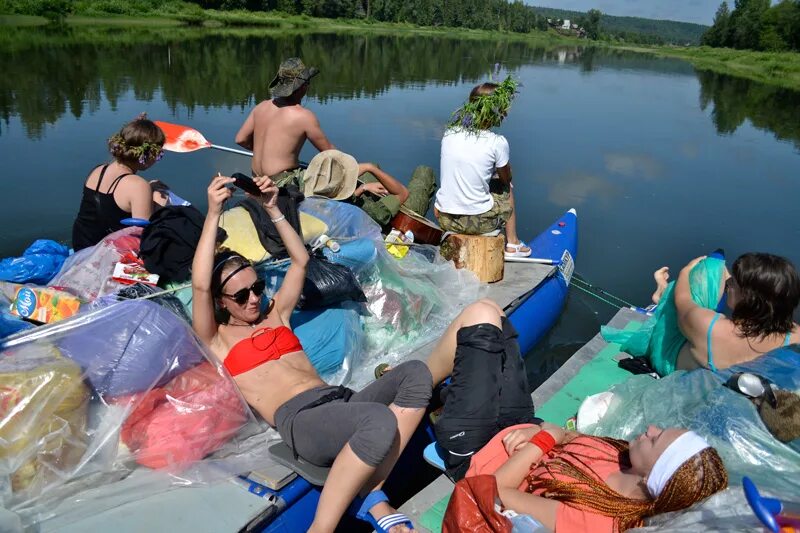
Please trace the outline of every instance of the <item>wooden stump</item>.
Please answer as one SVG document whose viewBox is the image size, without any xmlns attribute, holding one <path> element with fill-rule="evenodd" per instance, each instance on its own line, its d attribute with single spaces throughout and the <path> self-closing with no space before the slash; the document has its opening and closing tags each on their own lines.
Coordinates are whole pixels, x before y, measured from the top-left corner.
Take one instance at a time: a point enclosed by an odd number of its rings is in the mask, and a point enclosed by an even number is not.
<svg viewBox="0 0 800 533">
<path fill-rule="evenodd" d="M 456 268 L 467 268 L 476 274 L 482 282 L 496 282 L 503 279 L 504 271 L 504 258 L 505 240 L 503 234 L 493 237 L 458 234 L 450 234 L 440 246 L 441 255 L 446 259 L 454 261 Z"/>
</svg>

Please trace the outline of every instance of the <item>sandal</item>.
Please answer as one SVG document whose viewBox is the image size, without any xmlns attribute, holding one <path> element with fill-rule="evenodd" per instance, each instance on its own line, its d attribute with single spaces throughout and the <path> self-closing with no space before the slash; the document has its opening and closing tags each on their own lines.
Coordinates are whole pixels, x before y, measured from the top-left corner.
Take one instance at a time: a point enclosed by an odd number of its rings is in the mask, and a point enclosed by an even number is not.
<svg viewBox="0 0 800 533">
<path fill-rule="evenodd" d="M 395 513 L 387 515 L 379 519 L 375 519 L 369 512 L 371 508 L 379 503 L 388 502 L 388 497 L 382 490 L 377 490 L 370 493 L 363 499 L 357 498 L 351 506 L 351 512 L 355 511 L 355 517 L 368 523 L 379 533 L 388 533 L 391 528 L 403 524 L 407 525 L 409 529 L 414 530 L 413 524 L 410 518 L 406 515 L 402 513 Z"/>
<path fill-rule="evenodd" d="M 520 241 L 519 243 L 507 243 L 505 249 L 505 258 L 522 257 L 529 257 L 532 252 L 531 248 L 526 245 L 524 241 Z M 514 250 L 511 252 L 507 251 L 510 249 Z"/>
<path fill-rule="evenodd" d="M 376 380 L 379 379 L 391 369 L 390 363 L 380 363 L 375 367 L 374 372 L 374 376 Z"/>
</svg>

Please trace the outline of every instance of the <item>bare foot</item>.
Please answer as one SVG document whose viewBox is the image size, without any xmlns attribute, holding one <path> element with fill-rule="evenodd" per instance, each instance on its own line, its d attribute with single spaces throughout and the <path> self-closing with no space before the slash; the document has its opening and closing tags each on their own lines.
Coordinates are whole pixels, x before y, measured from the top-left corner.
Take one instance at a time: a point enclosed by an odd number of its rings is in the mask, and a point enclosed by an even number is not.
<svg viewBox="0 0 800 533">
<path fill-rule="evenodd" d="M 657 287 L 651 298 L 654 304 L 658 304 L 663 294 L 667 287 L 669 278 L 669 267 L 664 266 L 655 271 L 653 275 Z"/>
</svg>

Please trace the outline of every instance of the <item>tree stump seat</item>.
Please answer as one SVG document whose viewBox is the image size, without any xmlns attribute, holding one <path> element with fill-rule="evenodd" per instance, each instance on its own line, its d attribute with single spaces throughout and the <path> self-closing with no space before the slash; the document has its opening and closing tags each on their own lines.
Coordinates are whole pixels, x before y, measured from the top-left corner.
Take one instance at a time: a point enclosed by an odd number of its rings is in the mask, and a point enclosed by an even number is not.
<svg viewBox="0 0 800 533">
<path fill-rule="evenodd" d="M 465 268 L 475 273 L 482 282 L 490 283 L 502 280 L 504 273 L 504 261 L 505 239 L 502 234 L 495 236 L 488 236 L 457 234 L 449 234 L 442 243 L 440 247 L 441 254 L 445 259 L 454 261 L 456 268 Z"/>
</svg>

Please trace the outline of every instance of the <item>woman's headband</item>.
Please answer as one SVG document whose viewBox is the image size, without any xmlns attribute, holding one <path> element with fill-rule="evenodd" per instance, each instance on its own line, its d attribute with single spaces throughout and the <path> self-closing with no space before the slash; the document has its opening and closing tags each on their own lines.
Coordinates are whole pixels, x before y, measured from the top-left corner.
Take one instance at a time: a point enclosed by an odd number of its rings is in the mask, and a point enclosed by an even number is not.
<svg viewBox="0 0 800 533">
<path fill-rule="evenodd" d="M 215 272 L 220 269 L 229 261 L 237 258 L 243 262 L 238 268 L 236 268 L 223 279 L 217 289 L 217 293 L 221 294 L 223 288 L 232 277 L 242 270 L 251 266 L 250 262 L 241 256 L 234 254 L 219 261 L 212 269 L 212 277 Z"/>
<path fill-rule="evenodd" d="M 688 460 L 705 449 L 710 447 L 709 443 L 702 437 L 693 431 L 688 431 L 680 436 L 668 446 L 656 461 L 647 479 L 647 488 L 653 498 L 658 498 L 676 471 Z"/>
</svg>

